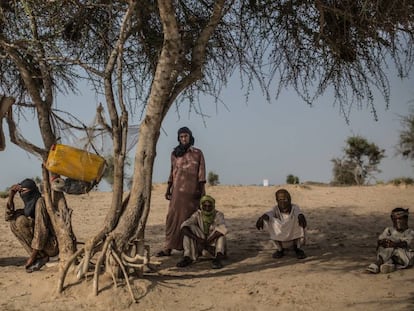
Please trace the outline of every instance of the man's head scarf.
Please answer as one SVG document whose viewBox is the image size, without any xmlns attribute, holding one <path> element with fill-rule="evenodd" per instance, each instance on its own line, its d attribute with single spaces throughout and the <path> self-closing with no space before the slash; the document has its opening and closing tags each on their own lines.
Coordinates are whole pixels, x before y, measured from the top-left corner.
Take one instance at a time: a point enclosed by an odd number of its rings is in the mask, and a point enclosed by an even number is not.
<svg viewBox="0 0 414 311">
<path fill-rule="evenodd" d="M 279 194 L 284 193 L 285 193 L 288 199 L 289 203 L 291 203 L 291 197 L 289 192 L 285 189 L 280 189 L 276 191 L 275 194 L 276 199 L 278 198 Z"/>
<path fill-rule="evenodd" d="M 183 127 L 178 130 L 177 138 L 180 143 L 177 147 L 175 147 L 173 152 L 176 157 L 180 157 L 184 155 L 188 149 L 189 148 L 193 145 L 195 140 L 190 129 L 187 127 Z M 184 145 L 181 144 L 180 139 L 180 134 L 182 134 L 185 133 L 189 134 L 190 138 L 190 142 L 188 144 Z"/>
<path fill-rule="evenodd" d="M 391 218 L 398 217 L 408 217 L 409 213 L 409 209 L 405 209 L 400 207 L 393 209 L 391 213 Z"/>
<path fill-rule="evenodd" d="M 395 229 L 400 232 L 403 232 L 408 229 L 408 220 L 409 210 L 401 207 L 397 207 L 392 210 L 391 215 L 392 222 Z"/>
<path fill-rule="evenodd" d="M 291 201 L 291 197 L 289 192 L 285 189 L 279 189 L 279 190 L 275 192 L 275 195 L 279 210 L 283 213 L 290 213 L 292 206 Z M 278 201 L 280 196 L 282 193 L 286 195 L 287 201 L 288 199 L 287 203 Z"/>
<path fill-rule="evenodd" d="M 36 203 L 41 194 L 35 182 L 31 179 L 24 179 L 23 181 L 18 184 L 23 188 L 26 188 L 30 190 L 24 193 L 20 193 L 20 195 L 24 203 L 24 212 L 25 216 L 33 218 L 35 217 L 35 209 Z"/>
<path fill-rule="evenodd" d="M 203 230 L 206 235 L 210 234 L 209 233 L 209 229 L 211 225 L 214 221 L 216 213 L 215 206 L 215 199 L 212 197 L 208 195 L 204 195 L 200 200 L 200 206 L 203 223 Z M 208 202 L 212 205 L 213 209 L 210 211 L 205 211 L 202 206 L 204 202 Z"/>
</svg>

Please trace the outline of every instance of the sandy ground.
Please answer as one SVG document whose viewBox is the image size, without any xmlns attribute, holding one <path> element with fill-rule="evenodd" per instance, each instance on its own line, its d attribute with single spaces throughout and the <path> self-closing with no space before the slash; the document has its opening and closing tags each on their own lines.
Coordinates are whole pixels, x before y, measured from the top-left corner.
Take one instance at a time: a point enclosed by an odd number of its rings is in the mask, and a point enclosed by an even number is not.
<svg viewBox="0 0 414 311">
<path fill-rule="evenodd" d="M 202 260 L 187 268 L 179 269 L 174 265 L 182 258 L 179 252 L 161 259 L 162 263 L 157 272 L 145 274 L 143 278 L 131 278 L 135 296 L 139 298 L 137 303 L 133 303 L 125 286 L 114 287 L 109 276 L 101 277 L 99 296 L 92 295 L 92 283 L 90 279 L 79 283 L 70 274 L 63 294 L 56 294 L 58 270 L 52 263 L 40 271 L 29 274 L 25 273 L 24 265 L 27 255 L 10 231 L 8 223 L 0 220 L 0 310 L 7 310 L 225 310 L 414 310 L 414 269 L 401 270 L 390 274 L 373 275 L 365 273 L 365 267 L 375 259 L 376 238 L 391 222 L 389 216 L 391 209 L 398 206 L 409 207 L 414 211 L 414 187 L 385 185 L 361 187 L 335 187 L 308 185 L 290 186 L 285 186 L 291 193 L 293 202 L 301 207 L 308 220 L 308 243 L 304 248 L 308 258 L 298 261 L 292 252 L 288 252 L 284 258 L 275 260 L 271 256 L 273 249 L 266 233 L 257 231 L 255 224 L 257 217 L 274 205 L 274 191 L 282 187 L 228 186 L 207 187 L 207 192 L 216 198 L 217 208 L 225 214 L 229 230 L 228 238 L 229 256 L 222 270 L 211 270 L 209 260 Z M 85 241 L 101 229 L 110 201 L 111 193 L 93 192 L 82 196 L 66 196 L 73 211 L 73 227 L 79 241 Z M 146 235 L 153 254 L 162 247 L 164 236 L 164 221 L 168 205 L 163 196 L 167 185 L 157 184 L 154 188 Z M 0 212 L 4 213 L 6 199 L 0 199 Z M 414 225 L 413 215 L 410 224 Z"/>
</svg>

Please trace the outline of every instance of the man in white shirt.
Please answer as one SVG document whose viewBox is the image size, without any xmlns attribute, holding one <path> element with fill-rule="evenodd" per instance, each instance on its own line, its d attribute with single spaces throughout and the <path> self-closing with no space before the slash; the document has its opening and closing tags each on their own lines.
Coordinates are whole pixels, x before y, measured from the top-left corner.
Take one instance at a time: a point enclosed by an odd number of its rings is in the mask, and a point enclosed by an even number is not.
<svg viewBox="0 0 414 311">
<path fill-rule="evenodd" d="M 302 259 L 307 258 L 304 252 L 300 247 L 305 244 L 305 231 L 307 224 L 305 216 L 297 205 L 291 203 L 291 197 L 289 193 L 286 189 L 279 189 L 275 194 L 277 205 L 257 219 L 256 226 L 259 231 L 266 226 L 271 239 L 276 247 L 276 251 L 272 255 L 273 258 L 280 258 L 284 256 L 284 250 L 293 247 L 297 258 Z"/>
<path fill-rule="evenodd" d="M 371 264 L 367 267 L 367 271 L 375 274 L 380 272 L 383 273 L 389 273 L 394 271 L 397 269 L 402 269 L 413 266 L 414 262 L 414 230 L 408 227 L 408 220 L 409 210 L 401 207 L 397 207 L 391 211 L 391 219 L 393 223 L 393 227 L 387 227 L 378 238 L 377 245 L 377 259 L 375 263 Z"/>
</svg>

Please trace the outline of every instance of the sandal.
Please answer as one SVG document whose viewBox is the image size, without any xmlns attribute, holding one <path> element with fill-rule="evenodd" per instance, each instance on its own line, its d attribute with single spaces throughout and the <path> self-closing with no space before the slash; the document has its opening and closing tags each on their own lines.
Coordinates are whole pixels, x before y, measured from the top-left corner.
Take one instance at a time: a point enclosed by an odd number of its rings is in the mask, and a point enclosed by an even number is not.
<svg viewBox="0 0 414 311">
<path fill-rule="evenodd" d="M 306 258 L 306 255 L 302 249 L 298 248 L 296 249 L 295 250 L 295 251 L 297 259 L 302 259 Z"/>
<path fill-rule="evenodd" d="M 214 258 L 212 261 L 212 269 L 221 269 L 223 266 L 219 258 Z"/>
<path fill-rule="evenodd" d="M 171 256 L 171 249 L 165 249 L 167 250 L 162 250 L 155 254 L 157 255 L 154 256 L 158 257 L 162 257 Z"/>
<path fill-rule="evenodd" d="M 182 259 L 182 260 L 177 263 L 176 266 L 181 268 L 184 267 L 189 266 L 193 261 L 190 257 L 186 256 Z"/>
<path fill-rule="evenodd" d="M 282 250 L 278 250 L 276 251 L 272 254 L 272 258 L 276 259 L 278 258 L 282 258 L 284 255 L 284 251 Z"/>
<path fill-rule="evenodd" d="M 44 258 L 40 258 L 36 259 L 34 263 L 26 268 L 26 272 L 29 273 L 31 273 L 35 271 L 39 271 L 49 260 L 49 257 L 42 257 Z"/>
<path fill-rule="evenodd" d="M 377 264 L 373 263 L 369 265 L 366 269 L 367 272 L 375 274 L 379 273 L 380 270 Z"/>
</svg>

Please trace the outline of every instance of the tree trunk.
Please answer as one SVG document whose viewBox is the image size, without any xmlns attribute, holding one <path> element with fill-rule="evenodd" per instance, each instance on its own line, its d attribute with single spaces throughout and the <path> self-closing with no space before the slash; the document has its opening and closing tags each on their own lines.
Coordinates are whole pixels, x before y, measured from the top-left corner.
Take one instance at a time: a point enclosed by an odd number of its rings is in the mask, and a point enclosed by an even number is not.
<svg viewBox="0 0 414 311">
<path fill-rule="evenodd" d="M 141 124 L 139 133 L 140 135 L 136 150 L 134 166 L 134 171 L 129 201 L 123 214 L 116 228 L 113 233 L 118 250 L 126 250 L 128 242 L 132 239 L 144 239 L 145 226 L 150 208 L 151 198 L 152 176 L 154 162 L 156 154 L 156 145 L 159 137 L 163 116 L 164 106 L 156 101 L 150 101 L 147 108 L 146 116 Z"/>
</svg>

